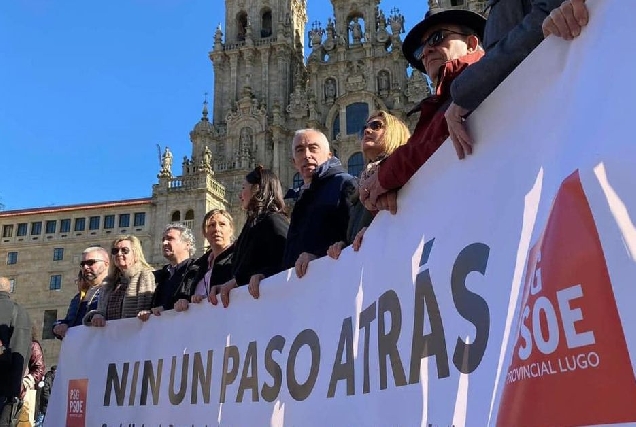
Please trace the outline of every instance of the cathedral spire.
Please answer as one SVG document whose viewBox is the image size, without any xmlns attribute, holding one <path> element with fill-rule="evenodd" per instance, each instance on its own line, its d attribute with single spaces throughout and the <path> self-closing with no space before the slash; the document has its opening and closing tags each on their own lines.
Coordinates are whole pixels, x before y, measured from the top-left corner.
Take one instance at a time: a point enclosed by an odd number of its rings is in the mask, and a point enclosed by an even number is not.
<svg viewBox="0 0 636 427">
<path fill-rule="evenodd" d="M 207 91 L 204 95 L 204 100 L 203 105 L 202 116 L 201 120 L 204 121 L 208 121 L 208 103 L 207 98 L 208 94 Z"/>
</svg>

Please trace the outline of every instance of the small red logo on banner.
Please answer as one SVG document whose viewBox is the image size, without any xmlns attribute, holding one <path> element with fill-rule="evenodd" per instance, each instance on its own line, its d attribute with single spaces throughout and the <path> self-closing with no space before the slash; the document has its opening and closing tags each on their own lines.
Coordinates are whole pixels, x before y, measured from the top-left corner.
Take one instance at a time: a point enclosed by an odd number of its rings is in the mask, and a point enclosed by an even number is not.
<svg viewBox="0 0 636 427">
<path fill-rule="evenodd" d="M 497 422 L 497 427 L 568 426 L 607 424 L 636 421 L 636 384 L 610 279 L 595 223 L 577 172 L 563 182 L 554 202 L 545 230 L 537 243 L 531 250 L 528 262 L 519 322 L 511 363 L 507 370 Z"/>
<path fill-rule="evenodd" d="M 68 401 L 67 410 L 66 427 L 86 427 L 86 421 L 87 394 L 88 386 L 88 379 L 75 379 L 69 380 L 68 393 Z"/>
</svg>

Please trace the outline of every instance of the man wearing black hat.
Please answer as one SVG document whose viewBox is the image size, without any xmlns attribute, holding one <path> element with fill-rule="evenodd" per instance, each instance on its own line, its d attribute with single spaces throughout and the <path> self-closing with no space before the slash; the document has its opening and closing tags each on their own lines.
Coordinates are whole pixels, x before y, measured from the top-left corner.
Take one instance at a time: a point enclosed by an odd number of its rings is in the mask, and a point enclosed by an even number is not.
<svg viewBox="0 0 636 427">
<path fill-rule="evenodd" d="M 412 135 L 407 144 L 399 147 L 385 161 L 365 171 L 360 180 L 360 199 L 369 210 L 386 209 L 396 213 L 396 193 L 431 156 L 449 136 L 444 113 L 452 101 L 450 97 L 450 86 L 454 79 L 472 64 L 480 60 L 484 53 L 480 44 L 486 20 L 480 15 L 466 10 L 451 9 L 434 12 L 428 12 L 424 20 L 419 23 L 409 32 L 404 41 L 402 49 L 405 57 L 413 67 L 425 73 L 429 76 L 436 88 L 436 94 L 425 99 L 408 114 L 420 110 L 420 118 Z"/>
<path fill-rule="evenodd" d="M 445 112 L 451 139 L 460 159 L 471 153 L 473 142 L 464 123 L 466 116 L 480 105 L 490 94 L 543 40 L 542 24 L 552 11 L 560 6 L 565 0 L 488 0 L 488 19 L 484 32 L 483 46 L 486 52 L 482 61 L 469 69 L 453 82 L 451 89 L 453 102 Z"/>
</svg>

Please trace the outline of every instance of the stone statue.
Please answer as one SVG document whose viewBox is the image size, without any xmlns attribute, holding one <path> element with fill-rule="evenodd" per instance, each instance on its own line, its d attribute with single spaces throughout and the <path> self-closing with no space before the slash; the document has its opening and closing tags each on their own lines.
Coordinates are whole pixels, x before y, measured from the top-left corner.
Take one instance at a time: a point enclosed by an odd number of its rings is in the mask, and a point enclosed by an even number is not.
<svg viewBox="0 0 636 427">
<path fill-rule="evenodd" d="M 361 26 L 359 22 L 359 19 L 357 17 L 351 22 L 350 27 L 349 27 L 352 33 L 352 37 L 354 45 L 355 44 L 359 44 L 362 38 L 362 31 Z"/>
<path fill-rule="evenodd" d="M 388 72 L 387 72 L 383 70 L 378 73 L 378 88 L 380 92 L 385 92 L 389 90 L 389 77 Z"/>
<path fill-rule="evenodd" d="M 161 161 L 161 168 L 160 175 L 163 176 L 171 177 L 172 176 L 171 169 L 173 158 L 173 156 L 169 148 L 168 149 L 167 145 L 162 156 Z"/>
<path fill-rule="evenodd" d="M 204 149 L 203 155 L 202 164 L 204 168 L 210 168 L 212 159 L 212 154 L 208 146 L 206 145 Z"/>
<path fill-rule="evenodd" d="M 335 99 L 336 93 L 336 83 L 334 79 L 330 78 L 325 81 L 325 97 L 327 100 L 331 100 Z"/>
</svg>

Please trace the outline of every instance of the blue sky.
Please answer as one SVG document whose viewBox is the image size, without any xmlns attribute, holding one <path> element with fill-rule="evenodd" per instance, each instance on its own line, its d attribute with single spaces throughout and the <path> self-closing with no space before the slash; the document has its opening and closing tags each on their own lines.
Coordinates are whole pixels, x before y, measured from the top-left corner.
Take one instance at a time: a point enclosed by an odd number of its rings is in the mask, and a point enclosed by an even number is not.
<svg viewBox="0 0 636 427">
<path fill-rule="evenodd" d="M 0 3 L 0 150 L 3 180 L 0 189 L 0 201 L 6 210 L 133 198 L 149 196 L 158 171 L 157 144 L 170 146 L 177 160 L 190 153 L 189 132 L 200 117 L 203 93 L 213 93 L 213 70 L 207 53 L 212 49 L 214 32 L 218 23 L 224 21 L 224 0 L 113 0 L 104 2 L 80 0 L 5 0 Z M 395 6 L 406 16 L 406 31 L 423 18 L 427 1 L 383 0 L 381 6 L 386 14 Z M 324 24 L 333 11 L 328 0 L 308 0 L 308 29 L 315 19 Z"/>
</svg>

